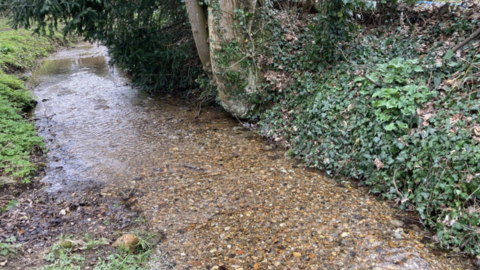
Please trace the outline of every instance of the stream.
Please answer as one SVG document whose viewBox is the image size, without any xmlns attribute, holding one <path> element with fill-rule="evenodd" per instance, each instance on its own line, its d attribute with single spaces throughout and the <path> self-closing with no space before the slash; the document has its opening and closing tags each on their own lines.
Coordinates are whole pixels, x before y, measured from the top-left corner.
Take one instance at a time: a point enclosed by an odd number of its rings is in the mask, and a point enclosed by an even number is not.
<svg viewBox="0 0 480 270">
<path fill-rule="evenodd" d="M 365 189 L 347 181 L 342 185 L 318 172 L 304 167 L 302 163 L 285 158 L 285 149 L 264 143 L 262 138 L 225 113 L 214 108 L 202 108 L 198 119 L 199 107 L 176 97 L 167 95 L 154 97 L 130 86 L 127 76 L 115 67 L 108 66 L 108 56 L 105 47 L 80 42 L 75 48 L 61 51 L 48 59 L 33 73 L 30 81 L 39 102 L 33 115 L 41 136 L 45 137 L 49 161 L 43 181 L 50 185 L 46 192 L 59 198 L 69 196 L 84 189 L 97 189 L 104 196 L 120 192 L 132 193 L 131 206 L 141 211 L 150 229 L 166 234 L 166 240 L 158 245 L 153 256 L 163 258 L 151 269 L 160 269 L 165 261 L 174 269 L 473 269 L 469 259 L 458 254 L 438 252 L 429 248 L 424 238 L 430 236 L 420 225 L 403 218 L 390 203 L 379 200 Z"/>
</svg>

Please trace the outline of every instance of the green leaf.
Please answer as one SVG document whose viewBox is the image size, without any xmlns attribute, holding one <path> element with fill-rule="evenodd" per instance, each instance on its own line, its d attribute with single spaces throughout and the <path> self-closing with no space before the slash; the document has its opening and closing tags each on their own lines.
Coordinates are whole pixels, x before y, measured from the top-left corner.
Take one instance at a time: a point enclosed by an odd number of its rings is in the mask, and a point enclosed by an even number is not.
<svg viewBox="0 0 480 270">
<path fill-rule="evenodd" d="M 456 67 L 460 65 L 460 63 L 456 62 L 448 62 L 448 64 L 447 65 L 451 67 Z"/>
<path fill-rule="evenodd" d="M 415 72 L 422 72 L 425 70 L 420 66 L 415 66 L 414 69 Z"/>
<path fill-rule="evenodd" d="M 452 49 L 448 49 L 443 58 L 444 61 L 450 60 L 453 56 L 454 55 Z"/>
<path fill-rule="evenodd" d="M 391 123 L 383 128 L 387 131 L 391 131 L 396 130 L 396 127 L 394 123 Z"/>
</svg>

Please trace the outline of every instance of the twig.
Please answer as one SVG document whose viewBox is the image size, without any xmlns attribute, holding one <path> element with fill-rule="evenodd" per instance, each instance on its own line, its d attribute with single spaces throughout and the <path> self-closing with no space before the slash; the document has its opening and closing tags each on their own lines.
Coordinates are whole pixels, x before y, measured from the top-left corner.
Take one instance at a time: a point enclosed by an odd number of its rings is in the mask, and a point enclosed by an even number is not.
<svg viewBox="0 0 480 270">
<path fill-rule="evenodd" d="M 202 102 L 199 102 L 199 109 L 196 116 L 195 117 L 195 118 L 199 118 L 200 115 L 202 110 Z"/>
<path fill-rule="evenodd" d="M 477 36 L 480 35 L 480 28 L 479 28 L 469 37 L 453 48 L 452 51 L 454 53 L 466 44 L 472 40 Z"/>
<path fill-rule="evenodd" d="M 383 88 L 383 86 L 377 83 L 367 76 L 365 75 L 363 75 L 361 76 L 365 78 L 373 84 L 379 87 Z"/>
<path fill-rule="evenodd" d="M 433 72 L 434 71 L 431 71 L 429 79 L 427 83 L 427 87 L 428 89 L 432 78 Z"/>
<path fill-rule="evenodd" d="M 400 193 L 397 186 L 396 182 L 395 177 L 397 170 L 395 170 L 393 177 L 393 182 L 396 192 L 402 199 L 403 201 L 404 197 L 403 194 Z"/>
</svg>

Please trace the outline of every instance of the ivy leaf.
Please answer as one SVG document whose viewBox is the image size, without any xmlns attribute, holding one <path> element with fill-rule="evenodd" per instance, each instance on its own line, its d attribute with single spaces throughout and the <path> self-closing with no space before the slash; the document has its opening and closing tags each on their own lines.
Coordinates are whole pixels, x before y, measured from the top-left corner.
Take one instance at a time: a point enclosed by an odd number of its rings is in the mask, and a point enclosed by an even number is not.
<svg viewBox="0 0 480 270">
<path fill-rule="evenodd" d="M 451 67 L 455 67 L 461 65 L 457 62 L 449 62 L 447 65 Z"/>
<path fill-rule="evenodd" d="M 397 121 L 396 123 L 399 127 L 403 129 L 407 129 L 408 127 L 408 125 L 400 121 Z"/>
<path fill-rule="evenodd" d="M 422 72 L 425 70 L 420 66 L 415 66 L 414 69 L 415 72 Z"/>
<path fill-rule="evenodd" d="M 394 123 L 391 123 L 389 124 L 383 128 L 387 131 L 391 131 L 396 130 L 396 127 Z"/>
<path fill-rule="evenodd" d="M 452 49 L 449 49 L 445 54 L 443 58 L 444 61 L 450 60 L 454 54 L 453 53 Z"/>
</svg>

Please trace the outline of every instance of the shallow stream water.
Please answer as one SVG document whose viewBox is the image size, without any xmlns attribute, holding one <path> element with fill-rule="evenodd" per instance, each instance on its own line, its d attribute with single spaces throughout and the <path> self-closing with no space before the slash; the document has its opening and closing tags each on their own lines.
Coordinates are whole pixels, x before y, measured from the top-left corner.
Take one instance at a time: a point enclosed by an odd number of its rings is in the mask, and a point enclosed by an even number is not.
<svg viewBox="0 0 480 270">
<path fill-rule="evenodd" d="M 392 206 L 368 194 L 366 189 L 352 188 L 349 184 L 341 185 L 318 172 L 304 168 L 301 163 L 284 158 L 284 150 L 264 143 L 262 138 L 225 113 L 211 108 L 203 108 L 198 118 L 199 107 L 174 97 L 166 96 L 153 98 L 130 86 L 127 77 L 114 67 L 109 67 L 107 53 L 104 47 L 80 43 L 76 48 L 59 52 L 47 60 L 33 74 L 31 82 L 39 102 L 34 114 L 41 134 L 47 141 L 49 163 L 44 180 L 52 186 L 46 191 L 60 198 L 87 188 L 99 189 L 105 197 L 118 191 L 134 194 L 133 206 L 142 211 L 150 229 L 165 233 L 167 239 L 158 246 L 156 255 L 175 269 L 473 269 L 468 258 L 451 253 L 432 252 L 421 240 L 426 235 L 420 224 L 407 226 Z"/>
</svg>

